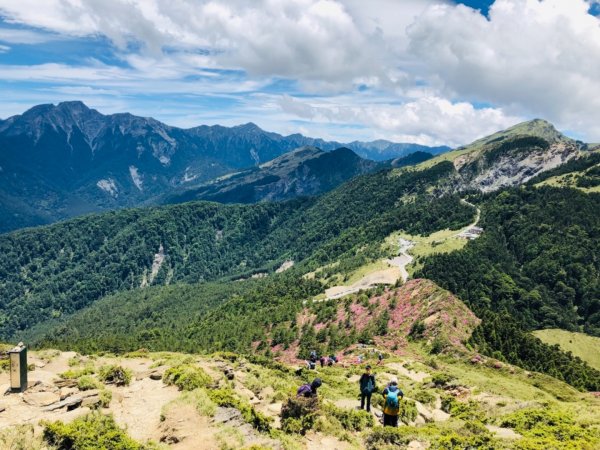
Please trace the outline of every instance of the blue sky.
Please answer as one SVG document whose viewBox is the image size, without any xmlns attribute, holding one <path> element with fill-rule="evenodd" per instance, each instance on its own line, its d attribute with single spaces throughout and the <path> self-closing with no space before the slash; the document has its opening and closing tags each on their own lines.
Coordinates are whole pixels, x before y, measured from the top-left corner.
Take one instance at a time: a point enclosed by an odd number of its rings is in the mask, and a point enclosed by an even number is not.
<svg viewBox="0 0 600 450">
<path fill-rule="evenodd" d="M 206 0 L 106 0 L 102 2 L 87 0 L 0 0 L 0 118 L 20 113 L 36 104 L 79 99 L 103 113 L 127 111 L 184 127 L 207 124 L 233 125 L 251 121 L 272 132 L 304 134 L 343 141 L 379 139 L 430 144 L 460 145 L 523 120 L 542 116 L 577 138 L 600 142 L 600 100 L 590 93 L 600 92 L 600 7 L 597 1 L 575 0 L 507 0 L 485 1 L 411 0 Z"/>
</svg>

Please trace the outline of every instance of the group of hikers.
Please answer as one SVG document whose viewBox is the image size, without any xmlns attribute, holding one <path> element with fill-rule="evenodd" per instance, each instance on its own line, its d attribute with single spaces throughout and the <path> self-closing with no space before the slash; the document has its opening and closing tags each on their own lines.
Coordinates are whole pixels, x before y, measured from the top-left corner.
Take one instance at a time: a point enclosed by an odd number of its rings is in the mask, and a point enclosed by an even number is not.
<svg viewBox="0 0 600 450">
<path fill-rule="evenodd" d="M 384 401 L 383 408 L 383 426 L 398 427 L 398 418 L 400 410 L 400 402 L 404 396 L 403 392 L 398 386 L 398 380 L 394 376 L 382 392 Z M 360 397 L 360 409 L 364 409 L 368 412 L 371 412 L 371 400 L 373 393 L 377 392 L 377 388 L 375 376 L 372 372 L 372 365 L 367 365 L 364 372 L 359 379 Z M 317 377 L 311 383 L 300 386 L 297 391 L 297 397 L 317 397 L 319 388 L 322 384 L 322 380 Z M 314 354 L 315 359 L 313 364 L 316 364 L 317 359 L 316 351 Z M 379 356 L 379 365 L 383 359 Z M 310 354 L 312 359 L 313 353 Z M 323 367 L 323 362 L 320 363 Z"/>
<path fill-rule="evenodd" d="M 331 366 L 339 361 L 335 355 L 323 356 L 319 357 L 314 349 L 310 354 L 309 358 L 307 362 L 307 368 L 314 370 L 316 367 L 317 361 L 319 361 L 321 367 L 324 367 L 326 365 Z"/>
</svg>

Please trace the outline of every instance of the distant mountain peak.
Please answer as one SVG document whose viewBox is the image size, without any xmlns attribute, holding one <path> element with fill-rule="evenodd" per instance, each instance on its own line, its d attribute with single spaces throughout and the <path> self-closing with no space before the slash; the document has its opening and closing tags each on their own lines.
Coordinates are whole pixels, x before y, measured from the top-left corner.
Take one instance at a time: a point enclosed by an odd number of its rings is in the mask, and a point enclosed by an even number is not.
<svg viewBox="0 0 600 450">
<path fill-rule="evenodd" d="M 90 109 L 84 102 L 77 100 L 73 101 L 66 101 L 58 103 L 59 104 L 55 107 L 58 109 L 81 110 L 90 110 Z"/>
<path fill-rule="evenodd" d="M 252 122 L 247 123 L 236 126 L 232 128 L 249 132 L 263 132 L 263 131 L 259 126 Z"/>
</svg>

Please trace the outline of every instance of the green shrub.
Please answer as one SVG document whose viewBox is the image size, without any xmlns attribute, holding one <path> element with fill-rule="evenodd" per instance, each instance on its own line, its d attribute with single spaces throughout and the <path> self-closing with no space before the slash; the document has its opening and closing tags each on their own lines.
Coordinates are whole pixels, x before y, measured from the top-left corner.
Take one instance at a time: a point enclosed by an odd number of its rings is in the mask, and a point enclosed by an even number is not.
<svg viewBox="0 0 600 450">
<path fill-rule="evenodd" d="M 436 396 L 427 391 L 423 390 L 420 390 L 422 391 L 418 391 L 415 395 L 413 395 L 414 400 L 426 405 L 435 403 Z"/>
<path fill-rule="evenodd" d="M 499 443 L 490 433 L 474 435 L 470 434 L 461 434 L 454 431 L 445 432 L 441 437 L 439 437 L 431 442 L 430 450 L 462 450 L 466 449 L 489 450 L 497 450 L 499 447 Z"/>
<path fill-rule="evenodd" d="M 92 375 L 96 372 L 93 363 L 87 363 L 83 368 L 77 369 L 70 369 L 60 374 L 59 373 L 59 377 L 66 379 L 78 379 L 83 376 Z"/>
<path fill-rule="evenodd" d="M 307 431 L 313 428 L 318 414 L 320 410 L 320 403 L 318 397 L 303 398 L 305 397 L 289 397 L 282 406 L 281 413 L 281 418 L 282 430 L 289 433 L 298 433 L 303 434 Z"/>
<path fill-rule="evenodd" d="M 114 384 L 118 386 L 125 386 L 130 384 L 132 376 L 131 370 L 122 367 L 117 365 L 107 365 L 100 368 L 98 376 L 101 381 L 107 384 Z"/>
<path fill-rule="evenodd" d="M 57 450 L 145 450 L 149 448 L 137 442 L 128 436 L 125 431 L 116 424 L 112 415 L 104 415 L 97 412 L 93 412 L 83 417 L 79 418 L 68 424 L 59 421 L 53 422 L 42 422 L 44 429 L 43 435 L 45 440 Z"/>
<path fill-rule="evenodd" d="M 8 359 L 1 359 L 0 362 L 0 372 L 4 371 L 8 371 L 10 368 L 10 360 Z"/>
<path fill-rule="evenodd" d="M 238 360 L 240 356 L 237 354 L 232 352 L 220 351 L 221 352 L 216 352 L 212 354 L 212 357 L 216 359 L 221 359 L 229 361 L 233 363 L 234 362 Z"/>
<path fill-rule="evenodd" d="M 406 424 L 413 422 L 417 418 L 418 412 L 414 401 L 405 399 L 399 402 L 399 412 L 398 417 L 400 421 Z"/>
<path fill-rule="evenodd" d="M 454 380 L 454 377 L 445 373 L 437 373 L 432 376 L 432 378 L 431 382 L 437 387 L 443 387 L 447 385 Z"/>
<path fill-rule="evenodd" d="M 364 438 L 366 450 L 381 450 L 389 448 L 404 448 L 411 441 L 411 437 L 407 435 L 406 431 L 401 428 L 387 427 L 377 427 Z"/>
<path fill-rule="evenodd" d="M 96 379 L 90 375 L 84 375 L 79 377 L 77 381 L 77 386 L 79 390 L 83 391 L 95 389 L 100 389 L 104 386 Z"/>
<path fill-rule="evenodd" d="M 47 450 L 47 447 L 42 440 L 40 436 L 36 436 L 33 425 L 29 424 L 25 425 L 21 425 L 0 429 L 0 448 L 14 450 Z"/>
<path fill-rule="evenodd" d="M 361 410 L 340 408 L 332 404 L 327 404 L 323 409 L 325 414 L 335 417 L 341 424 L 344 429 L 352 431 L 361 431 L 368 427 L 374 427 L 374 422 L 373 415 L 367 411 Z"/>
<path fill-rule="evenodd" d="M 524 436 L 517 448 L 525 449 L 536 448 L 558 448 L 565 449 L 596 448 L 600 447 L 600 430 L 586 427 L 576 422 L 571 414 L 551 408 L 547 409 L 526 408 L 505 416 L 502 421 L 500 426 L 512 428 Z"/>
<path fill-rule="evenodd" d="M 103 408 L 108 408 L 112 399 L 112 393 L 110 390 L 106 389 L 102 389 L 99 394 L 100 400 L 99 406 Z"/>
<path fill-rule="evenodd" d="M 441 409 L 452 416 L 464 420 L 475 420 L 486 423 L 487 419 L 482 411 L 481 411 L 478 403 L 474 401 L 470 400 L 467 402 L 461 402 L 452 396 L 448 395 L 441 396 Z"/>
<path fill-rule="evenodd" d="M 189 391 L 208 386 L 213 383 L 212 379 L 202 368 L 189 365 L 181 365 L 179 366 L 171 367 L 163 374 L 163 381 L 165 384 L 178 386 L 179 390 Z"/>
<path fill-rule="evenodd" d="M 228 407 L 232 407 L 238 409 L 246 422 L 250 424 L 259 431 L 264 432 L 270 431 L 270 426 L 271 418 L 268 417 L 259 412 L 246 401 L 239 398 L 231 389 L 226 388 L 207 390 L 211 401 L 213 401 L 217 406 Z"/>
</svg>

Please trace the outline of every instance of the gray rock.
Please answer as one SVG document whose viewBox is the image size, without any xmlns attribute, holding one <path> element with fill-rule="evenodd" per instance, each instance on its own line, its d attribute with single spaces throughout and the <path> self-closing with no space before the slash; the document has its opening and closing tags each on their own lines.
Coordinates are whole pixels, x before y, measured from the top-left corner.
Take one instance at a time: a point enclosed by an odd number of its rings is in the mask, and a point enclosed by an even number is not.
<svg viewBox="0 0 600 450">
<path fill-rule="evenodd" d="M 77 408 L 82 405 L 83 398 L 79 396 L 73 396 L 67 398 L 64 400 L 55 403 L 45 408 L 44 411 L 54 411 L 62 408 L 66 408 L 68 412 Z"/>
</svg>

